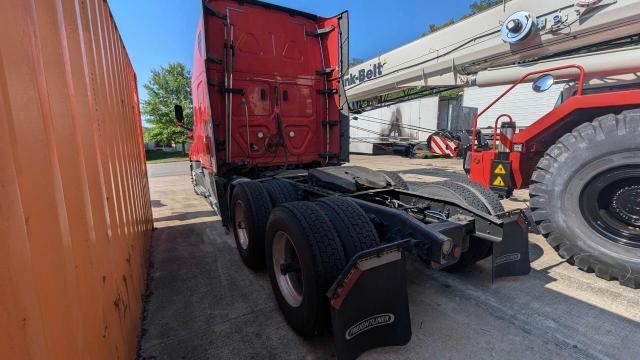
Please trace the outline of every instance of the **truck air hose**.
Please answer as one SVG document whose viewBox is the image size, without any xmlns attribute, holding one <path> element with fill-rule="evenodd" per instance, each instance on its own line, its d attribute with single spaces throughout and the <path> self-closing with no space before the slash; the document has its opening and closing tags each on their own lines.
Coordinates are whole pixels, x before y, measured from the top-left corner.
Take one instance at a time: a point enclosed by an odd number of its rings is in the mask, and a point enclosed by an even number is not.
<svg viewBox="0 0 640 360">
<path fill-rule="evenodd" d="M 274 136 L 270 135 L 266 137 L 264 146 L 266 151 L 274 155 L 271 161 L 275 160 L 276 157 L 281 147 L 284 151 L 285 159 L 284 170 L 286 170 L 288 166 L 288 147 L 286 143 L 282 121 L 281 115 L 277 114 L 276 124 L 278 133 L 278 135 Z"/>
</svg>

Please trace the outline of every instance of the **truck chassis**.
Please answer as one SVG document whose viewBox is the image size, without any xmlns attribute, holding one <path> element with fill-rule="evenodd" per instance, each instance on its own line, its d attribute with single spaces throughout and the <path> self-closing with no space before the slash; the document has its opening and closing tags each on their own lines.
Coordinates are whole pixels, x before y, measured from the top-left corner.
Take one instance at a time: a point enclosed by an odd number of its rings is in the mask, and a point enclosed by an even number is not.
<svg viewBox="0 0 640 360">
<path fill-rule="evenodd" d="M 312 336 L 332 331 L 339 359 L 351 359 L 370 349 L 383 346 L 404 345 L 410 341 L 411 331 L 404 264 L 407 256 L 416 256 L 432 269 L 453 269 L 466 267 L 486 257 L 492 256 L 492 278 L 525 275 L 530 272 L 528 241 L 528 226 L 523 212 L 519 210 L 492 215 L 467 203 L 441 193 L 442 197 L 434 196 L 432 191 L 410 191 L 395 175 L 352 166 L 261 173 L 254 178 L 238 177 L 232 179 L 216 178 L 217 195 L 215 199 L 205 190 L 207 178 L 193 163 L 196 192 L 216 203 L 224 225 L 233 232 L 240 257 L 249 268 L 260 269 L 266 267 L 278 305 L 292 328 L 303 336 Z M 451 180 L 460 189 L 474 189 L 475 185 L 459 180 Z M 477 194 L 474 199 L 487 202 L 486 195 Z M 484 249 L 481 255 L 474 249 Z"/>
</svg>

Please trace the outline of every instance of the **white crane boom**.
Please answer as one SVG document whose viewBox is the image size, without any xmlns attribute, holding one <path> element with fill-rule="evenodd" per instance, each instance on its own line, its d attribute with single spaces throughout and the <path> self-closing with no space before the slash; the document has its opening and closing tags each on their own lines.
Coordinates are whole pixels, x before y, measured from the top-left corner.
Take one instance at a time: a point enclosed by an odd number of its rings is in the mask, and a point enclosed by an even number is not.
<svg viewBox="0 0 640 360">
<path fill-rule="evenodd" d="M 556 56 L 567 52 L 640 34 L 640 0 L 513 0 L 495 8 L 463 20 L 456 24 L 424 37 L 354 67 L 343 78 L 349 101 L 358 101 L 393 92 L 402 88 L 427 87 L 439 88 L 476 85 L 485 86 L 509 83 L 516 80 L 528 71 L 514 71 L 513 66 L 525 63 L 529 66 L 538 59 Z M 631 59 L 637 59 L 640 48 L 627 48 L 624 56 L 609 56 L 605 63 L 592 61 L 599 73 L 618 74 L 640 71 L 640 63 Z M 508 71 L 496 71 L 494 68 L 512 66 Z M 582 58 L 597 54 L 580 54 Z"/>
</svg>

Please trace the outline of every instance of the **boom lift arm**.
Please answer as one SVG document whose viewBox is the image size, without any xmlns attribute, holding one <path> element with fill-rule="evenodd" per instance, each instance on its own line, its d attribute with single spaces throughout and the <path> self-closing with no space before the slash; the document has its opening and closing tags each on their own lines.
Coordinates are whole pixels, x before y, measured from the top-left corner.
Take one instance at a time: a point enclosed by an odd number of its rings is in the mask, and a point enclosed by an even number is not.
<svg viewBox="0 0 640 360">
<path fill-rule="evenodd" d="M 541 0 L 537 1 L 513 0 L 500 6 L 461 21 L 454 25 L 419 39 L 352 68 L 343 80 L 350 102 L 360 101 L 406 88 L 426 87 L 437 88 L 507 84 L 517 80 L 525 73 L 522 69 L 534 62 L 565 57 L 575 51 L 582 58 L 592 57 L 586 50 L 599 44 L 611 44 L 618 40 L 632 37 L 640 32 L 640 0 Z M 592 63 L 599 73 L 622 74 L 640 70 L 640 64 L 628 61 L 628 57 L 620 58 L 611 55 L 606 63 Z M 495 71 L 504 66 L 515 67 L 521 71 Z M 629 42 L 621 41 L 619 46 L 626 46 Z M 592 75 L 591 69 L 587 66 L 586 71 Z"/>
</svg>

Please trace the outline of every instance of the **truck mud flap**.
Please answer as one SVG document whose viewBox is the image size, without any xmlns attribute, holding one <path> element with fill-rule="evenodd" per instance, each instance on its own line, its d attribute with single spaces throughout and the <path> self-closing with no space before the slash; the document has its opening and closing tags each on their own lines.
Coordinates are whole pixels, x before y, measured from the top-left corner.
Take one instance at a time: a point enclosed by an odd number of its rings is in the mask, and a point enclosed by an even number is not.
<svg viewBox="0 0 640 360">
<path fill-rule="evenodd" d="M 405 240 L 399 242 L 383 246 L 358 254 L 353 258 L 327 294 L 331 302 L 331 316 L 336 355 L 339 360 L 355 359 L 364 352 L 373 348 L 406 345 L 411 339 L 412 334 L 409 310 L 405 266 L 405 253 L 403 249 L 411 244 L 413 240 Z"/>
<path fill-rule="evenodd" d="M 492 280 L 499 278 L 506 277 L 521 276 L 529 274 L 531 270 L 529 250 L 528 231 L 528 225 L 522 212 L 519 211 L 512 216 L 504 220 L 503 228 L 502 241 L 493 244 L 492 267 Z"/>
</svg>

